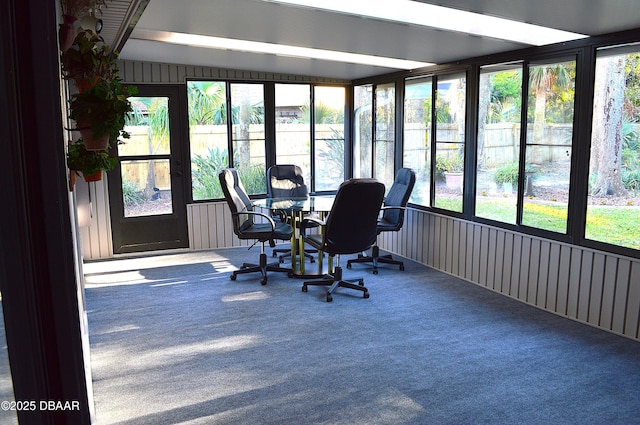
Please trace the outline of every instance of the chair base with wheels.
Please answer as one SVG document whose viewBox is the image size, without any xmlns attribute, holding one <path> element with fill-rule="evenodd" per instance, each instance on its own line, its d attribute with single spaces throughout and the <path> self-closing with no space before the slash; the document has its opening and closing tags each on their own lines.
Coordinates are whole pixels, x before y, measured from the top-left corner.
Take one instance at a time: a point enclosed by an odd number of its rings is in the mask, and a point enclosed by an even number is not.
<svg viewBox="0 0 640 425">
<path fill-rule="evenodd" d="M 262 276 L 260 282 L 263 286 L 267 284 L 267 271 L 278 272 L 286 272 L 290 273 L 292 269 L 288 268 L 280 267 L 279 262 L 267 263 L 267 256 L 264 249 L 264 244 L 263 242 L 261 252 L 259 258 L 259 264 L 243 263 L 240 269 L 232 272 L 230 279 L 235 281 L 238 274 L 243 274 L 247 273 L 260 272 Z"/>
<path fill-rule="evenodd" d="M 332 295 L 335 290 L 339 287 L 347 288 L 362 291 L 363 293 L 363 298 L 369 298 L 369 294 L 368 289 L 364 286 L 364 282 L 363 278 L 359 278 L 344 280 L 342 276 L 342 267 L 336 266 L 333 273 L 325 275 L 322 279 L 304 282 L 302 288 L 302 292 L 308 292 L 308 285 L 317 286 L 330 286 L 326 294 L 326 301 L 329 302 L 333 301 Z"/>
<path fill-rule="evenodd" d="M 272 252 L 273 257 L 278 256 L 279 261 L 279 263 L 283 263 L 286 257 L 291 257 L 291 248 L 275 248 Z M 305 257 L 309 259 L 311 263 L 315 263 L 315 259 L 312 253 L 317 253 L 317 250 L 305 250 Z M 297 253 L 299 256 L 299 248 L 295 248 L 297 249 Z M 277 254 L 279 253 L 283 253 L 279 257 Z"/>
<path fill-rule="evenodd" d="M 387 255 L 379 256 L 379 248 L 376 244 L 372 248 L 371 256 L 367 256 L 359 253 L 357 259 L 351 259 L 347 261 L 347 268 L 351 270 L 351 264 L 356 263 L 372 263 L 373 267 L 373 274 L 377 275 L 379 263 L 398 265 L 401 271 L 405 269 L 403 261 L 393 259 L 392 255 Z"/>
</svg>

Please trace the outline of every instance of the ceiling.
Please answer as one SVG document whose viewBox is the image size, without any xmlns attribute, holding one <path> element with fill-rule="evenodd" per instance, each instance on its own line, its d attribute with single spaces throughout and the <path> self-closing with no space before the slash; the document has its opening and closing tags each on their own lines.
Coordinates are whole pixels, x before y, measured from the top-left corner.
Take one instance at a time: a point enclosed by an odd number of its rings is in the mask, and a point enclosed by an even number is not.
<svg viewBox="0 0 640 425">
<path fill-rule="evenodd" d="M 226 50 L 173 44 L 145 39 L 149 30 L 196 34 L 341 51 L 435 63 L 443 63 L 528 47 L 524 44 L 451 31 L 298 7 L 260 0 L 111 0 L 103 11 L 104 28 L 102 34 L 108 44 L 121 51 L 121 59 L 279 73 L 351 80 L 397 71 L 399 69 L 279 55 Z M 640 14 L 636 0 L 420 0 L 419 1 L 593 36 L 640 27 Z M 388 0 L 389 7 L 393 7 L 393 0 Z"/>
</svg>

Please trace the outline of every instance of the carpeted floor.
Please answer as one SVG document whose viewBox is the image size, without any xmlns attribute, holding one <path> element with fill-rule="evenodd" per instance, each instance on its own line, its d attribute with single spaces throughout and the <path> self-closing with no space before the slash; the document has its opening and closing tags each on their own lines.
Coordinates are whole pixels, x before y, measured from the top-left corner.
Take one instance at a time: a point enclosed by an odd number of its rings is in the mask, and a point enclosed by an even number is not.
<svg viewBox="0 0 640 425">
<path fill-rule="evenodd" d="M 407 260 L 404 272 L 385 265 L 375 277 L 366 265 L 354 265 L 344 276 L 363 276 L 372 297 L 363 300 L 361 293 L 343 289 L 335 294 L 332 304 L 325 301 L 324 288 L 310 287 L 307 293 L 301 292 L 301 281 L 287 278 L 284 273 L 271 273 L 267 286 L 261 286 L 256 275 L 245 275 L 232 282 L 228 273 L 244 261 L 256 260 L 259 250 L 232 249 L 86 263 L 86 290 L 96 411 L 99 424 L 578 424 L 640 424 L 640 344 L 530 307 L 492 292 Z"/>
</svg>

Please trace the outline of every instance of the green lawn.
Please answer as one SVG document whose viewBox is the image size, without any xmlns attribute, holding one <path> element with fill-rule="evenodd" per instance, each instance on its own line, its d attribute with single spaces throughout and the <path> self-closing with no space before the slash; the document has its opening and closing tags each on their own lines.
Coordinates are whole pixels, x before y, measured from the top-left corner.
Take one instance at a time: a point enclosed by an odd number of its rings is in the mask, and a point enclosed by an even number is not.
<svg viewBox="0 0 640 425">
<path fill-rule="evenodd" d="M 612 207 L 591 205 L 588 209 L 587 221 L 585 233 L 586 238 L 633 249 L 640 249 L 640 208 L 631 206 Z M 527 201 L 524 206 L 523 217 L 523 224 L 528 226 L 561 233 L 566 233 L 566 225 L 567 209 L 566 205 L 549 203 Z M 515 198 L 503 199 L 477 199 L 476 216 L 487 218 L 502 222 L 515 224 L 516 216 Z"/>
</svg>

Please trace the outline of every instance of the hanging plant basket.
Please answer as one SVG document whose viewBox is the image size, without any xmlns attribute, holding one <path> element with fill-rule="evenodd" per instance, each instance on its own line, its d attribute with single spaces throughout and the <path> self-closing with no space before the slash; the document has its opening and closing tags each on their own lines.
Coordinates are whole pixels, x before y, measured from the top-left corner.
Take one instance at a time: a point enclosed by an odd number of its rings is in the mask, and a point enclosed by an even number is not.
<svg viewBox="0 0 640 425">
<path fill-rule="evenodd" d="M 102 170 L 98 170 L 92 174 L 86 175 L 83 172 L 83 177 L 86 182 L 93 182 L 102 180 L 102 176 L 103 172 Z"/>
<path fill-rule="evenodd" d="M 88 123 L 84 122 L 79 126 L 78 131 L 80 132 L 86 151 L 98 151 L 107 149 L 109 145 L 109 134 L 106 134 L 97 138 L 94 137 L 93 131 Z"/>
</svg>

